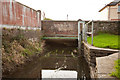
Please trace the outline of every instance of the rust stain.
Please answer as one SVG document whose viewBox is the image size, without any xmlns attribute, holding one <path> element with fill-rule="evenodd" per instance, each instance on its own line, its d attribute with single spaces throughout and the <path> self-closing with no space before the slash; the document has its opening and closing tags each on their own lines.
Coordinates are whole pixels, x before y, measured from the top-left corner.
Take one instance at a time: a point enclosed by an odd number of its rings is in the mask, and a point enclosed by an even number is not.
<svg viewBox="0 0 120 80">
<path fill-rule="evenodd" d="M 2 24 L 9 25 L 20 26 L 24 26 L 28 27 L 26 26 L 33 27 L 41 27 L 41 12 L 39 11 L 37 11 L 27 6 L 13 0 L 9 0 L 5 2 L 0 2 L 1 5 L 0 6 L 1 7 L 0 12 L 0 17 L 2 20 L 2 22 L 0 22 Z"/>
</svg>

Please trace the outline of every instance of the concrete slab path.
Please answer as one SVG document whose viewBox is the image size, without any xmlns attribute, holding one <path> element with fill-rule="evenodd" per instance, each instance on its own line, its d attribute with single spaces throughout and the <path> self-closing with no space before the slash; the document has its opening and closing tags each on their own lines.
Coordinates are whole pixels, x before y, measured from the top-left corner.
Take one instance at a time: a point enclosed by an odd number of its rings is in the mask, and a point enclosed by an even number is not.
<svg viewBox="0 0 120 80">
<path fill-rule="evenodd" d="M 107 78 L 111 78 L 111 80 L 119 80 L 115 78 L 110 76 L 109 74 L 113 71 L 115 71 L 114 66 L 114 61 L 118 59 L 120 53 L 115 53 L 113 54 L 108 56 L 102 57 L 98 57 L 96 58 L 97 70 L 98 78 Z M 102 79 L 102 80 L 103 80 L 104 79 Z"/>
</svg>

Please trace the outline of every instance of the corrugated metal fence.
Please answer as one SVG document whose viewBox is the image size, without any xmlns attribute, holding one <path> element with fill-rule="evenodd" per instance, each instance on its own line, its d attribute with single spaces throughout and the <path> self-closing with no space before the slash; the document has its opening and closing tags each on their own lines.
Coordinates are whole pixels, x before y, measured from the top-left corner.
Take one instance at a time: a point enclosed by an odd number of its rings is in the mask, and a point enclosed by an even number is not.
<svg viewBox="0 0 120 80">
<path fill-rule="evenodd" d="M 0 24 L 7 25 L 18 26 L 31 27 L 35 27 L 40 28 L 41 26 L 41 12 L 40 10 L 38 11 L 35 10 L 16 1 L 12 0 L 0 0 L 0 20 L 2 19 L 2 22 L 0 21 Z"/>
</svg>

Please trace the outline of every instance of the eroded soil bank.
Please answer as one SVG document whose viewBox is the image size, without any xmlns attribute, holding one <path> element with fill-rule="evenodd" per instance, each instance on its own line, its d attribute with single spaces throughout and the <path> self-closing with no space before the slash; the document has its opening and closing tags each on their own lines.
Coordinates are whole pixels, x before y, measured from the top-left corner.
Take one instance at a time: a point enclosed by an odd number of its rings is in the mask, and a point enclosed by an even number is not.
<svg viewBox="0 0 120 80">
<path fill-rule="evenodd" d="M 41 38 L 41 32 L 38 30 L 34 31 L 36 30 L 27 30 L 13 29 L 9 29 L 3 28 L 2 33 L 2 68 L 3 76 L 8 75 L 13 72 L 15 71 L 22 66 L 31 61 L 32 61 L 33 57 L 36 57 L 41 54 L 42 50 L 42 46 L 44 45 L 40 38 Z"/>
</svg>

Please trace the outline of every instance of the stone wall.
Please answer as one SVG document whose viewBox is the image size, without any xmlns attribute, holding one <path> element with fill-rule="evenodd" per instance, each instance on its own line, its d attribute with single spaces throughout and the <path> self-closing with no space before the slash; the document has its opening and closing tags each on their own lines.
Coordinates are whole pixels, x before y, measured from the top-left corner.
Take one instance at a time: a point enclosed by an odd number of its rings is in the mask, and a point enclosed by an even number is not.
<svg viewBox="0 0 120 80">
<path fill-rule="evenodd" d="M 97 71 L 96 64 L 96 57 L 100 57 L 107 56 L 111 54 L 119 52 L 119 50 L 108 49 L 102 48 L 97 48 L 90 45 L 84 42 L 83 41 L 82 48 L 82 52 L 85 58 L 89 65 L 90 69 L 91 77 L 93 78 L 97 78 L 96 71 Z"/>
<path fill-rule="evenodd" d="M 94 21 L 94 34 L 97 34 L 99 32 L 105 32 L 113 34 L 118 34 L 120 26 L 120 21 Z M 89 24 L 88 27 L 89 27 L 88 29 L 90 32 L 91 28 L 91 24 Z"/>
<path fill-rule="evenodd" d="M 45 35 L 48 36 L 68 36 L 69 35 L 73 36 L 77 36 L 78 32 L 77 28 L 78 30 L 78 22 L 76 21 L 42 21 L 42 29 Z"/>
<path fill-rule="evenodd" d="M 45 35 L 50 36 L 58 36 L 56 35 L 63 36 L 74 35 L 75 36 L 76 35 L 77 37 L 78 31 L 78 21 L 42 21 L 42 29 Z M 118 32 L 120 32 L 119 30 L 120 26 L 120 21 L 94 21 L 94 35 L 95 35 L 99 32 L 105 32 L 114 34 L 118 34 Z M 89 27 L 88 30 L 91 31 L 91 23 L 87 26 Z M 88 22 L 87 20 L 86 23 Z"/>
<path fill-rule="evenodd" d="M 96 56 L 92 55 L 94 54 L 92 50 L 91 52 L 91 50 L 84 42 L 82 48 L 83 51 L 82 52 L 85 58 L 88 63 L 90 70 L 90 74 L 91 78 L 97 78 L 96 71 L 97 70 L 96 67 Z"/>
</svg>

